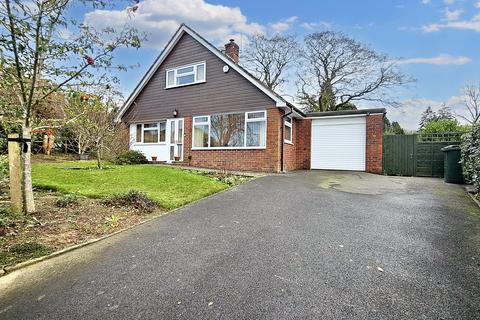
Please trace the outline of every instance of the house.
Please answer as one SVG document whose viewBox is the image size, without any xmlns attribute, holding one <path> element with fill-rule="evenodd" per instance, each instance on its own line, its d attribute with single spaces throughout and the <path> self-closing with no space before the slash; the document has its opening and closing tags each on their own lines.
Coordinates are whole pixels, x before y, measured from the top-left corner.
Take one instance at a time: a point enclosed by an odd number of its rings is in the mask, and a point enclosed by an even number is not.
<svg viewBox="0 0 480 320">
<path fill-rule="evenodd" d="M 118 119 L 127 125 L 130 135 L 129 148 L 143 152 L 149 160 L 163 161 L 169 163 L 178 162 L 193 166 L 222 169 L 275 172 L 302 169 L 322 169 L 355 170 L 382 173 L 382 132 L 385 109 L 374 109 L 306 114 L 266 87 L 239 65 L 239 46 L 232 40 L 225 45 L 225 52 L 221 52 L 189 27 L 182 24 L 162 52 L 134 90 L 119 113 Z"/>
</svg>

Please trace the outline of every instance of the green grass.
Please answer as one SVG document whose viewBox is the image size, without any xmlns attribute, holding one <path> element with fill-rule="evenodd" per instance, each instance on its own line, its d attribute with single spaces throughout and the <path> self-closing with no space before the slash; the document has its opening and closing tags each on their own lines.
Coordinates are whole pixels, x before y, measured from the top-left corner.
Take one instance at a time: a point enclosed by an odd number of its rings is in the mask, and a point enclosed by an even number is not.
<svg viewBox="0 0 480 320">
<path fill-rule="evenodd" d="M 52 253 L 53 250 L 41 244 L 34 242 L 29 242 L 27 243 L 23 243 L 12 246 L 9 251 L 0 251 L 0 266 L 4 266 L 11 265 L 22 262 L 27 260 L 41 257 Z"/>
<path fill-rule="evenodd" d="M 129 190 L 137 190 L 145 192 L 149 197 L 157 201 L 163 208 L 172 209 L 178 207 L 227 188 L 227 184 L 206 176 L 193 173 L 188 171 L 170 167 L 148 165 L 109 165 L 103 170 L 97 170 L 93 161 L 72 161 L 60 163 L 37 163 L 33 165 L 32 175 L 34 187 L 54 190 L 64 193 L 72 193 L 93 198 L 104 198 L 119 193 L 123 193 Z"/>
</svg>

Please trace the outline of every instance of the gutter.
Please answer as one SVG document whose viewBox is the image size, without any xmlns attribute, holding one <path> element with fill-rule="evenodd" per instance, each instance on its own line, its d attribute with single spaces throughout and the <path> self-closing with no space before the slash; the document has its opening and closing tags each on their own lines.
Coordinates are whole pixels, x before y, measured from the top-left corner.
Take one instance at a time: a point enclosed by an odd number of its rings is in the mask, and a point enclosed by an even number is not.
<svg viewBox="0 0 480 320">
<path fill-rule="evenodd" d="M 294 108 L 293 105 L 289 105 L 290 109 L 290 111 L 282 116 L 281 121 L 281 143 L 280 162 L 281 166 L 280 171 L 281 173 L 285 173 L 284 168 L 284 119 L 293 113 Z M 292 139 L 293 137 L 293 118 L 292 120 Z"/>
</svg>

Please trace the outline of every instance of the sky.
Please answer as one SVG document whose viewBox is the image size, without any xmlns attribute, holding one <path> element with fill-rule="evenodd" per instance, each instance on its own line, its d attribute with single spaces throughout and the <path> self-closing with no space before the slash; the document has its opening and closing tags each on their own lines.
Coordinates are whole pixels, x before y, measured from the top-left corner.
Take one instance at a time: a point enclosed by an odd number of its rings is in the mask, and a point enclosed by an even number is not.
<svg viewBox="0 0 480 320">
<path fill-rule="evenodd" d="M 342 31 L 353 38 L 398 61 L 400 69 L 417 80 L 406 88 L 397 88 L 393 94 L 402 105 L 397 108 L 387 107 L 387 116 L 409 130 L 417 129 L 420 116 L 428 105 L 437 110 L 444 103 L 460 114 L 464 112 L 462 106 L 463 95 L 462 88 L 467 84 L 480 84 L 480 0 L 400 0 L 396 1 L 382 0 L 345 1 L 337 0 L 305 1 L 269 0 L 265 1 L 203 0 L 139 0 L 137 13 L 128 16 L 125 10 L 132 2 L 119 2 L 114 8 L 90 10 L 76 8 L 74 14 L 88 24 L 99 28 L 109 26 L 120 27 L 127 23 L 147 33 L 148 39 L 139 50 L 120 50 L 117 55 L 118 62 L 128 64 L 139 64 L 138 68 L 119 74 L 122 92 L 127 97 L 181 23 L 184 22 L 217 46 L 221 46 L 233 36 L 241 48 L 246 45 L 247 36 L 256 33 L 272 34 L 276 33 L 295 34 L 301 39 L 309 33 L 327 30 Z M 279 93 L 289 98 L 297 93 L 294 81 L 290 80 Z M 359 102 L 358 107 L 382 107 Z"/>
</svg>

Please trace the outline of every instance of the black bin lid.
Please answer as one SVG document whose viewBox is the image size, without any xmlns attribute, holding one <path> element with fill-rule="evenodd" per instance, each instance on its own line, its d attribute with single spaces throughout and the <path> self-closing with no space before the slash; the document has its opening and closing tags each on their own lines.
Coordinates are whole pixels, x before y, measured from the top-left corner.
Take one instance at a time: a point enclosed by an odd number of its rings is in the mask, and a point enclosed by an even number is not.
<svg viewBox="0 0 480 320">
<path fill-rule="evenodd" d="M 459 145 L 451 145 L 447 146 L 441 149 L 441 151 L 445 151 L 444 152 L 448 151 L 459 150 L 461 149 Z"/>
</svg>

